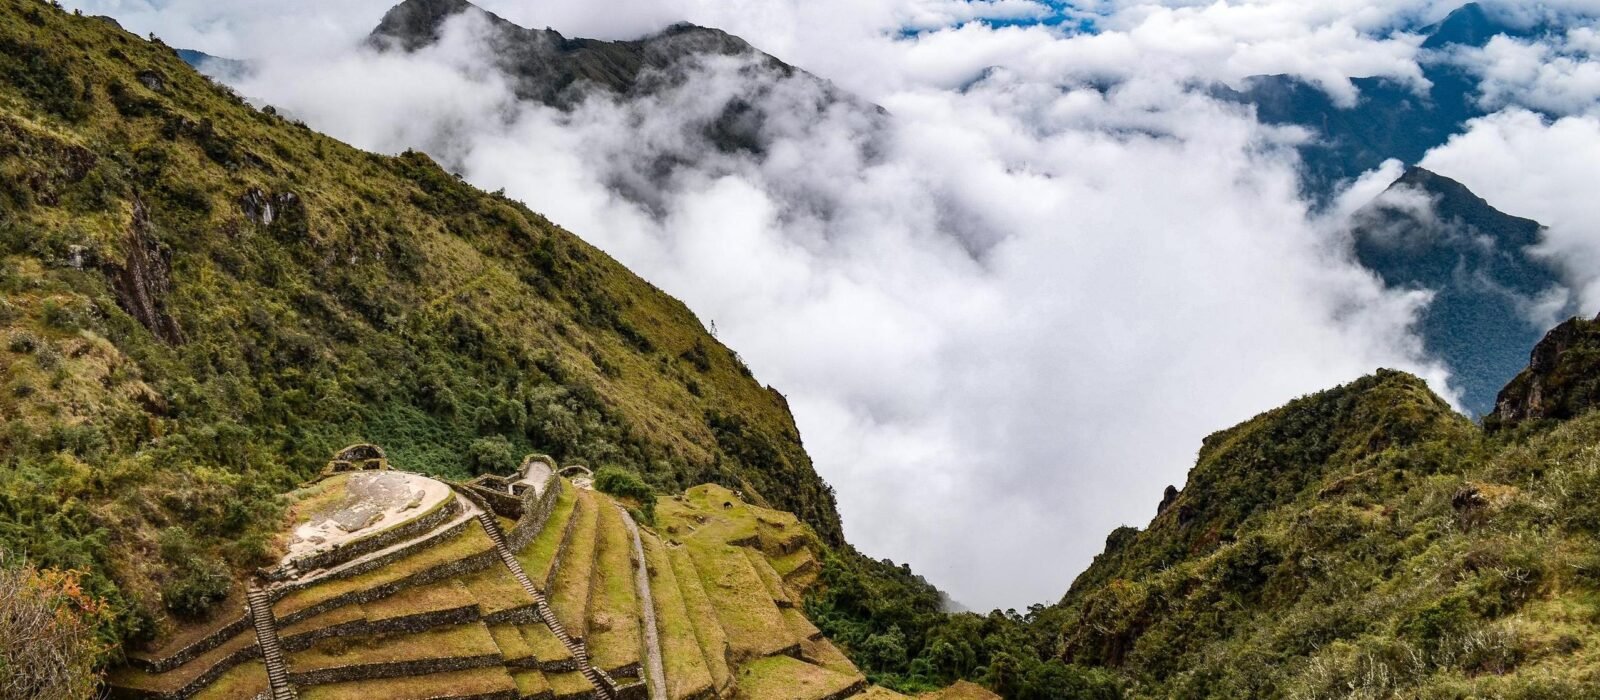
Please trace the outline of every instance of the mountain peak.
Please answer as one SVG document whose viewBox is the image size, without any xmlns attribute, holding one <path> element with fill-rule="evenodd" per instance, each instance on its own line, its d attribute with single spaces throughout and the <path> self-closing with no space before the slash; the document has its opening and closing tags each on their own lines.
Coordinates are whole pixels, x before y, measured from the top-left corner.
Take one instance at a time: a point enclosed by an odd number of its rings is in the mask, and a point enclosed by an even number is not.
<svg viewBox="0 0 1600 700">
<path fill-rule="evenodd" d="M 369 37 L 369 41 L 380 40 L 391 41 L 404 51 L 413 51 L 438 41 L 441 37 L 442 26 L 450 19 L 468 11 L 479 13 L 493 22 L 511 24 L 507 21 L 478 7 L 467 0 L 405 0 L 387 11 Z"/>
<path fill-rule="evenodd" d="M 1429 290 L 1435 294 L 1418 324 L 1426 349 L 1450 367 L 1464 407 L 1474 415 L 1484 415 L 1494 409 L 1496 392 L 1523 367 L 1527 348 L 1536 341 L 1548 322 L 1537 319 L 1537 310 L 1560 283 L 1554 271 L 1527 251 L 1539 241 L 1543 227 L 1538 222 L 1503 213 L 1457 181 L 1414 165 L 1352 218 L 1352 238 L 1357 259 L 1392 288 Z M 1468 318 L 1475 332 L 1464 335 L 1455 329 Z"/>
<path fill-rule="evenodd" d="M 1424 30 L 1429 35 L 1422 45 L 1422 49 L 1443 49 L 1453 45 L 1481 47 L 1487 44 L 1494 36 L 1502 34 L 1519 35 L 1523 33 L 1496 20 L 1479 3 L 1473 2 L 1462 6 L 1449 14 L 1444 20 Z"/>
</svg>

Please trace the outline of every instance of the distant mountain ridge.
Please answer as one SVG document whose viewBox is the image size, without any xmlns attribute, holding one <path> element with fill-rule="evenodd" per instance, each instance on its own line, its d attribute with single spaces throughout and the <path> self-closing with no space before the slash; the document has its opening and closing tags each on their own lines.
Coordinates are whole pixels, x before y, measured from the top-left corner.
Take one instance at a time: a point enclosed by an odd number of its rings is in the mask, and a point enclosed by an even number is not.
<svg viewBox="0 0 1600 700">
<path fill-rule="evenodd" d="M 464 0 L 406 0 L 388 11 L 366 40 L 377 51 L 417 52 L 443 39 L 448 23 L 464 15 L 477 17 L 484 31 L 482 50 L 506 77 L 518 99 L 549 106 L 570 113 L 589 99 L 614 100 L 617 107 L 641 119 L 657 108 L 649 99 L 688 89 L 690 81 L 710 76 L 712 80 L 734 79 L 734 88 L 692 95 L 693 113 L 674 116 L 681 138 L 640 144 L 629 156 L 643 163 L 609 175 L 607 185 L 618 194 L 652 212 L 662 212 L 661 197 L 675 173 L 686 168 L 714 174 L 728 168 L 725 155 L 762 157 L 774 141 L 823 121 L 833 109 L 851 110 L 867 124 L 881 124 L 884 110 L 839 89 L 826 80 L 792 66 L 721 30 L 680 23 L 635 41 L 607 41 L 567 37 L 552 29 L 526 29 Z M 868 154 L 876 147 L 866 143 L 860 147 Z"/>
<path fill-rule="evenodd" d="M 1419 62 L 1428 87 L 1420 95 L 1412 84 L 1382 77 L 1352 77 L 1352 82 L 1360 95 L 1354 107 L 1339 106 L 1322 88 L 1299 77 L 1288 75 L 1262 75 L 1247 79 L 1241 89 L 1218 88 L 1221 97 L 1256 106 L 1259 118 L 1266 123 L 1304 126 L 1312 131 L 1316 138 L 1301 148 L 1306 193 L 1314 199 L 1325 202 L 1340 181 L 1348 181 L 1394 157 L 1410 165 L 1419 162 L 1425 153 L 1459 132 L 1467 120 L 1486 114 L 1475 98 L 1479 83 L 1474 75 L 1452 61 L 1448 51 L 1454 47 L 1481 47 L 1500 34 L 1524 39 L 1550 30 L 1544 27 L 1519 27 L 1498 20 L 1477 3 L 1469 3 L 1455 10 L 1439 23 L 1419 30 L 1425 36 Z"/>
<path fill-rule="evenodd" d="M 766 65 L 786 75 L 795 69 L 756 49 L 743 40 L 719 30 L 682 23 L 635 41 L 606 41 L 566 37 L 552 29 L 527 29 L 463 0 L 407 0 L 390 9 L 368 37 L 368 45 L 378 48 L 413 52 L 441 40 L 446 23 L 467 12 L 483 19 L 489 31 L 489 50 L 502 70 L 514 79 L 518 97 L 565 107 L 582 98 L 584 86 L 595 86 L 624 95 L 648 94 L 681 77 L 686 60 L 711 56 L 756 56 Z"/>
<path fill-rule="evenodd" d="M 1457 181 L 1412 166 L 1380 196 L 1355 214 L 1351 233 L 1358 262 L 1379 275 L 1389 287 L 1432 290 L 1434 297 L 1420 319 L 1419 332 L 1429 353 L 1443 360 L 1452 371 L 1452 383 L 1462 391 L 1465 408 L 1477 417 L 1494 409 L 1496 392 L 1523 367 L 1527 351 L 1547 328 L 1548 319 L 1575 312 L 1555 270 L 1529 251 L 1539 242 L 1543 227 L 1537 222 L 1502 213 Z"/>
</svg>

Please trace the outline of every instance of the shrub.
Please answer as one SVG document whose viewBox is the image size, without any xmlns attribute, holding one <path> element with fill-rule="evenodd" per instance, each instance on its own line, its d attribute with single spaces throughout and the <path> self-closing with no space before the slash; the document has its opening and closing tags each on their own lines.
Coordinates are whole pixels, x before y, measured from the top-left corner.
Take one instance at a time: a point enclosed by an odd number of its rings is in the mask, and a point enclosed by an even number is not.
<svg viewBox="0 0 1600 700">
<path fill-rule="evenodd" d="M 94 625 L 110 614 L 105 604 L 85 593 L 76 572 L 41 571 L 27 565 L 12 565 L 0 552 L 0 697 L 67 700 L 94 696 L 98 683 L 96 668 L 98 657 L 105 649 L 95 638 Z"/>
<path fill-rule="evenodd" d="M 200 617 L 225 598 L 231 585 L 231 577 L 225 565 L 216 557 L 204 551 L 188 532 L 180 527 L 170 527 L 160 533 L 158 544 L 161 555 L 168 565 L 169 576 L 162 588 L 162 596 L 168 609 L 181 617 L 192 618 Z"/>
<path fill-rule="evenodd" d="M 654 506 L 655 496 L 654 491 L 636 472 L 612 466 L 607 466 L 599 469 L 595 476 L 594 485 L 597 490 L 616 496 L 631 499 L 640 503 L 636 517 L 648 523 L 654 522 Z"/>
<path fill-rule="evenodd" d="M 519 466 L 513 445 L 503 436 L 495 435 L 473 441 L 469 447 L 469 458 L 475 474 L 505 474 L 513 471 Z"/>
</svg>

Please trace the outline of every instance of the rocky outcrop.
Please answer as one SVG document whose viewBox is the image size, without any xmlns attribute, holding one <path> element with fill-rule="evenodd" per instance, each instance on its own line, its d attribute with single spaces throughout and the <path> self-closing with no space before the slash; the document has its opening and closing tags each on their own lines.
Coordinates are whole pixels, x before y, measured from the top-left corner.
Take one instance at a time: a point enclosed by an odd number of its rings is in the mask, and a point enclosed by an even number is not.
<svg viewBox="0 0 1600 700">
<path fill-rule="evenodd" d="M 184 335 L 178 323 L 168 310 L 167 299 L 171 292 L 171 252 L 157 241 L 153 234 L 154 228 L 142 199 L 133 197 L 133 216 L 124 238 L 124 259 L 121 264 L 106 264 L 105 270 L 119 305 L 157 337 L 170 344 L 183 343 Z"/>
<path fill-rule="evenodd" d="M 1600 316 L 1592 320 L 1573 318 L 1552 329 L 1532 350 L 1528 367 L 1515 377 L 1498 395 L 1494 412 L 1484 418 L 1484 428 L 1493 431 L 1532 421 L 1565 419 L 1577 416 L 1600 404 Z"/>
</svg>

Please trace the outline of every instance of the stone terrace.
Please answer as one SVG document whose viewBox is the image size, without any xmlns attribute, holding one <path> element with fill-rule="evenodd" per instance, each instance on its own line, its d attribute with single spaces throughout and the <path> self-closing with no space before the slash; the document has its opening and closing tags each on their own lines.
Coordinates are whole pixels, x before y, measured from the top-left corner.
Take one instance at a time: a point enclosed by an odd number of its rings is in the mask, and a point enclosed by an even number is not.
<svg viewBox="0 0 1600 700">
<path fill-rule="evenodd" d="M 801 613 L 797 603 L 818 572 L 814 535 L 791 515 L 744 504 L 733 491 L 709 484 L 657 502 L 657 529 L 636 526 L 624 505 L 588 487 L 587 470 L 573 470 L 574 480 L 559 476 L 552 459 L 530 455 L 516 474 L 451 485 L 391 468 L 381 448 L 361 444 L 338 452 L 319 479 L 290 495 L 293 523 L 283 537 L 284 559 L 240 585 L 253 593 L 218 618 L 183 629 L 161 648 L 135 654 L 109 678 L 114 698 L 203 698 L 435 699 L 448 698 L 634 699 L 785 698 L 816 700 L 851 697 L 869 690 L 863 676 Z"/>
</svg>

